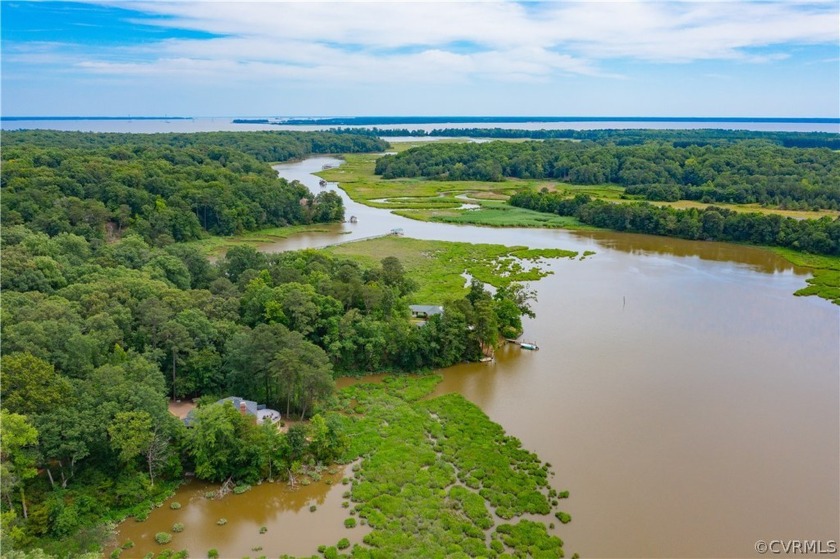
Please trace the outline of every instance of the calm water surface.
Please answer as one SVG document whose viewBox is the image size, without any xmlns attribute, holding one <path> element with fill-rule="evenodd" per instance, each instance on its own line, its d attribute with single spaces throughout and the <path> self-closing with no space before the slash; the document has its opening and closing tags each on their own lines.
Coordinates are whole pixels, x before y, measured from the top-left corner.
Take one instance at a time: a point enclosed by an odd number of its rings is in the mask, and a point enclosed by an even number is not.
<svg viewBox="0 0 840 559">
<path fill-rule="evenodd" d="M 0 120 L 1 130 L 36 129 L 67 130 L 101 132 L 129 132 L 136 133 L 234 131 L 279 130 L 306 131 L 325 130 L 336 126 L 310 125 L 236 124 L 231 121 L 236 117 L 197 117 L 195 118 L 170 120 L 164 119 L 147 120 L 127 119 L 100 120 Z M 620 121 L 557 122 L 475 123 L 387 125 L 377 125 L 381 129 L 421 129 L 427 131 L 445 128 L 498 128 L 534 130 L 539 129 L 564 129 L 583 130 L 606 129 L 699 129 L 706 128 L 790 132 L 822 132 L 839 133 L 840 129 L 837 123 L 791 122 L 736 122 L 718 121 L 696 122 L 672 121 L 638 121 L 634 122 Z M 371 128 L 371 126 L 354 126 L 351 128 Z"/>
<path fill-rule="evenodd" d="M 318 545 L 334 545 L 341 537 L 346 537 L 353 543 L 358 543 L 370 529 L 362 526 L 347 530 L 343 524 L 349 509 L 342 508 L 342 494 L 350 488 L 341 484 L 342 476 L 353 476 L 348 467 L 333 476 L 324 471 L 323 479 L 308 486 L 289 487 L 286 483 L 263 483 L 240 495 L 230 494 L 219 500 L 210 500 L 204 497 L 206 492 L 218 489 L 218 485 L 193 480 L 180 487 L 174 496 L 150 514 L 149 519 L 141 523 L 130 519 L 119 526 L 118 543 L 131 539 L 136 545 L 123 553 L 121 557 L 142 557 L 149 552 L 159 553 L 163 549 L 188 550 L 190 557 L 205 558 L 209 549 L 216 548 L 222 558 L 258 557 L 263 555 L 275 558 L 284 553 L 309 556 L 316 553 Z M 154 538 L 156 532 L 167 532 L 173 535 L 173 541 L 166 546 L 158 545 Z M 182 533 L 172 533 L 172 525 L 179 522 L 186 526 Z M 183 506 L 177 510 L 171 510 L 170 505 L 174 500 Z M 220 526 L 216 521 L 225 517 L 227 524 Z M 267 527 L 266 533 L 259 533 L 262 527 Z M 309 511 L 314 504 L 316 511 Z"/>
<path fill-rule="evenodd" d="M 549 265 L 554 274 L 532 285 L 538 292 L 537 319 L 526 320 L 524 339 L 538 342 L 541 351 L 531 352 L 509 345 L 499 350 L 495 364 L 466 364 L 446 369 L 437 393 L 460 392 L 555 467 L 554 487 L 572 492 L 564 507 L 574 519 L 554 532 L 565 540 L 567 551 L 587 557 L 755 557 L 754 544 L 757 539 L 840 539 L 840 308 L 820 299 L 794 297 L 791 293 L 805 284 L 806 272 L 765 251 L 749 247 L 605 232 L 584 234 L 538 229 L 489 229 L 416 222 L 353 203 L 339 190 L 357 224 L 336 225 L 332 232 L 292 238 L 266 247 L 267 252 L 319 246 L 381 234 L 397 226 L 414 238 L 485 242 L 596 251 L 584 261 L 558 260 Z M 196 558 L 236 540 L 233 556 L 288 553 L 311 554 L 320 543 L 333 543 L 345 535 L 340 485 L 320 487 L 324 497 L 315 514 L 309 513 L 307 503 L 318 497 L 288 495 L 273 486 L 210 504 L 223 507 L 196 520 L 205 527 L 175 535 L 176 549 L 191 536 L 203 540 L 189 551 Z M 299 180 L 317 192 L 319 180 L 309 174 L 337 159 L 315 158 L 276 167 L 281 176 Z M 153 538 L 152 522 L 171 526 L 171 510 L 157 510 L 132 539 Z M 229 506 L 246 514 L 241 524 L 216 527 L 214 518 Z M 257 554 L 250 549 L 269 535 L 273 544 Z M 258 535 L 260 523 L 268 524 L 268 534 Z"/>
</svg>

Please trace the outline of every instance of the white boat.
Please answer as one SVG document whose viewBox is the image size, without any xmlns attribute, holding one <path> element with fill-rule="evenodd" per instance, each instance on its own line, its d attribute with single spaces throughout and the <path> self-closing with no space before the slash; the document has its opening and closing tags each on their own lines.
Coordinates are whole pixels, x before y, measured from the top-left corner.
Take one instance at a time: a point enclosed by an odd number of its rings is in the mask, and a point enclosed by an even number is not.
<svg viewBox="0 0 840 559">
<path fill-rule="evenodd" d="M 540 348 L 534 343 L 528 343 L 524 342 L 520 344 L 520 348 L 531 350 L 537 350 Z"/>
</svg>

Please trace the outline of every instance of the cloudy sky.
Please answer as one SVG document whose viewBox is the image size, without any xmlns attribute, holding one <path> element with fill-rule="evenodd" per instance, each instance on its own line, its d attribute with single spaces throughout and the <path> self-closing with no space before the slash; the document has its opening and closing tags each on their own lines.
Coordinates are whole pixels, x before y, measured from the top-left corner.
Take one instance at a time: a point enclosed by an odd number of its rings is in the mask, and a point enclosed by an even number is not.
<svg viewBox="0 0 840 559">
<path fill-rule="evenodd" d="M 836 117 L 840 115 L 840 3 L 836 0 L 798 1 L 592 1 L 296 2 L 144 1 L 38 2 L 2 0 L 2 114 L 7 116 L 38 115 L 173 115 L 196 116 L 268 115 L 470 115 L 743 116 Z"/>
</svg>

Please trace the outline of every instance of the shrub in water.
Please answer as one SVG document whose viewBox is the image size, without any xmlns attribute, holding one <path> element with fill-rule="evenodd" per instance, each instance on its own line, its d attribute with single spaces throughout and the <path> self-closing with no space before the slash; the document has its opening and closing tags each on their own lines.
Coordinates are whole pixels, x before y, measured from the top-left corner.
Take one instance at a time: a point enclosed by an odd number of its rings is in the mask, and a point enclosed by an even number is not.
<svg viewBox="0 0 840 559">
<path fill-rule="evenodd" d="M 309 507 L 309 511 L 311 512 L 315 512 L 317 510 L 317 506 L 316 505 L 312 505 Z"/>
<path fill-rule="evenodd" d="M 176 510 L 180 509 L 182 505 L 178 502 L 177 501 L 173 501 L 170 505 L 170 508 L 174 510 Z"/>
<path fill-rule="evenodd" d="M 262 526 L 260 529 L 260 534 L 263 534 L 267 532 L 267 528 L 266 526 Z"/>
<path fill-rule="evenodd" d="M 347 538 L 343 538 L 337 543 L 336 547 L 340 550 L 346 549 L 350 546 L 350 542 Z"/>
<path fill-rule="evenodd" d="M 559 492 L 558 496 L 561 498 L 568 498 L 569 496 L 569 491 L 567 490 L 565 491 L 564 491 Z"/>
<path fill-rule="evenodd" d="M 217 549 L 213 548 L 209 550 L 208 549 L 207 557 L 208 555 L 208 559 L 218 559 L 219 555 L 219 553 Z"/>
<path fill-rule="evenodd" d="M 127 540 L 123 545 L 122 547 L 124 550 L 133 548 L 135 544 L 134 543 L 132 540 Z"/>
<path fill-rule="evenodd" d="M 161 545 L 169 543 L 172 539 L 172 535 L 168 533 L 164 532 L 158 532 L 155 536 L 156 542 Z"/>
<path fill-rule="evenodd" d="M 227 524 L 227 522 L 226 518 L 221 518 L 217 521 L 217 525 L 222 526 L 226 524 Z"/>
<path fill-rule="evenodd" d="M 561 523 L 566 524 L 570 522 L 572 518 L 570 514 L 560 511 L 555 514 L 555 515 Z"/>
<path fill-rule="evenodd" d="M 241 494 L 251 489 L 250 485 L 245 484 L 243 485 L 239 485 L 234 487 L 233 492 L 236 494 Z"/>
<path fill-rule="evenodd" d="M 122 549 L 121 548 L 117 548 L 112 551 L 110 555 L 110 559 L 118 559 L 122 551 Z"/>
<path fill-rule="evenodd" d="M 183 523 L 175 523 L 172 527 L 172 531 L 176 533 L 179 533 L 183 531 L 185 527 Z"/>
<path fill-rule="evenodd" d="M 345 518 L 344 524 L 346 528 L 354 528 L 356 525 L 356 519 L 351 517 L 346 519 Z"/>
</svg>

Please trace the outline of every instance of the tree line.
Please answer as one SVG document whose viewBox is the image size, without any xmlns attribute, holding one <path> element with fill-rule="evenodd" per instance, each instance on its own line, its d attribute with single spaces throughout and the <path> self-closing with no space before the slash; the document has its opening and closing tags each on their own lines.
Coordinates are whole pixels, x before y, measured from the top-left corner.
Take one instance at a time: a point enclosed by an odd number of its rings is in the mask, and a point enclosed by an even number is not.
<svg viewBox="0 0 840 559">
<path fill-rule="evenodd" d="M 247 154 L 263 163 L 273 163 L 299 159 L 315 154 L 363 153 L 384 151 L 388 146 L 387 142 L 375 137 L 322 132 L 266 131 L 231 132 L 165 133 L 142 134 L 138 133 L 105 133 L 41 130 L 4 131 L 3 136 L 4 147 L 23 145 L 45 148 L 72 148 L 85 149 L 114 148 L 124 146 L 148 146 L 157 147 L 168 146 L 174 148 L 204 147 L 225 148 Z"/>
<path fill-rule="evenodd" d="M 511 205 L 548 213 L 575 217 L 585 224 L 615 230 L 676 237 L 694 240 L 710 240 L 747 243 L 768 246 L 779 246 L 816 254 L 840 255 L 840 220 L 827 217 L 811 220 L 799 220 L 774 214 L 744 213 L 718 207 L 680 209 L 656 206 L 646 202 L 624 203 L 612 203 L 601 200 L 593 200 L 589 195 L 580 195 L 570 198 L 558 193 L 545 190 L 539 192 L 519 191 L 508 200 Z"/>
<path fill-rule="evenodd" d="M 476 359 L 503 334 L 521 331 L 521 314 L 529 314 L 528 293 L 514 285 L 491 295 L 477 282 L 465 297 L 451 301 L 422 328 L 412 322 L 407 304 L 415 284 L 395 257 L 386 257 L 374 268 L 314 251 L 264 255 L 249 247 L 235 247 L 213 264 L 194 248 L 179 242 L 157 248 L 135 233 L 109 243 L 65 231 L 52 236 L 23 225 L 5 225 L 2 238 L 3 342 L 3 401 L 0 509 L 3 515 L 4 546 L 26 548 L 35 545 L 63 554 L 83 551 L 96 540 L 96 527 L 102 520 L 147 512 L 150 499 L 187 470 L 206 480 L 232 479 L 248 482 L 293 474 L 297 463 L 330 459 L 342 449 L 339 425 L 321 412 L 339 375 L 379 371 L 413 371 Z M 242 420 L 238 411 L 211 404 L 227 394 L 262 402 L 292 418 L 312 417 L 310 425 L 281 436 Z M 198 410 L 194 427 L 188 430 L 166 410 L 168 397 L 193 398 L 209 403 Z"/>
<path fill-rule="evenodd" d="M 13 146 L 3 149 L 2 198 L 2 220 L 5 225 L 23 224 L 48 234 L 71 233 L 90 239 L 104 240 L 135 232 L 156 246 L 198 239 L 208 234 L 227 235 L 261 228 L 343 220 L 343 210 L 341 198 L 331 192 L 322 192 L 315 196 L 303 185 L 278 178 L 269 166 L 244 153 L 227 148 L 200 146 L 187 148 L 131 146 L 88 149 L 22 146 Z"/>
<path fill-rule="evenodd" d="M 757 203 L 801 209 L 840 209 L 840 153 L 824 148 L 787 148 L 759 140 L 752 140 L 718 145 L 694 145 L 679 147 L 663 142 L 649 142 L 639 145 L 598 144 L 591 142 L 546 141 L 542 142 L 435 143 L 379 158 L 375 172 L 384 178 L 423 177 L 440 180 L 468 180 L 501 181 L 508 177 L 528 179 L 547 179 L 582 185 L 615 184 L 627 187 L 625 194 L 655 200 L 697 200 L 702 202 Z"/>
<path fill-rule="evenodd" d="M 562 129 L 518 129 L 494 128 L 437 128 L 430 130 L 402 128 L 379 128 L 374 126 L 370 128 L 333 128 L 330 132 L 345 134 L 358 134 L 376 137 L 436 137 L 551 140 L 556 139 L 590 141 L 602 144 L 629 145 L 637 145 L 653 141 L 668 143 L 675 147 L 718 145 L 746 140 L 761 140 L 785 147 L 817 148 L 821 147 L 836 150 L 840 149 L 840 134 L 824 132 L 789 132 L 711 129 L 608 129 L 586 130 Z"/>
</svg>

